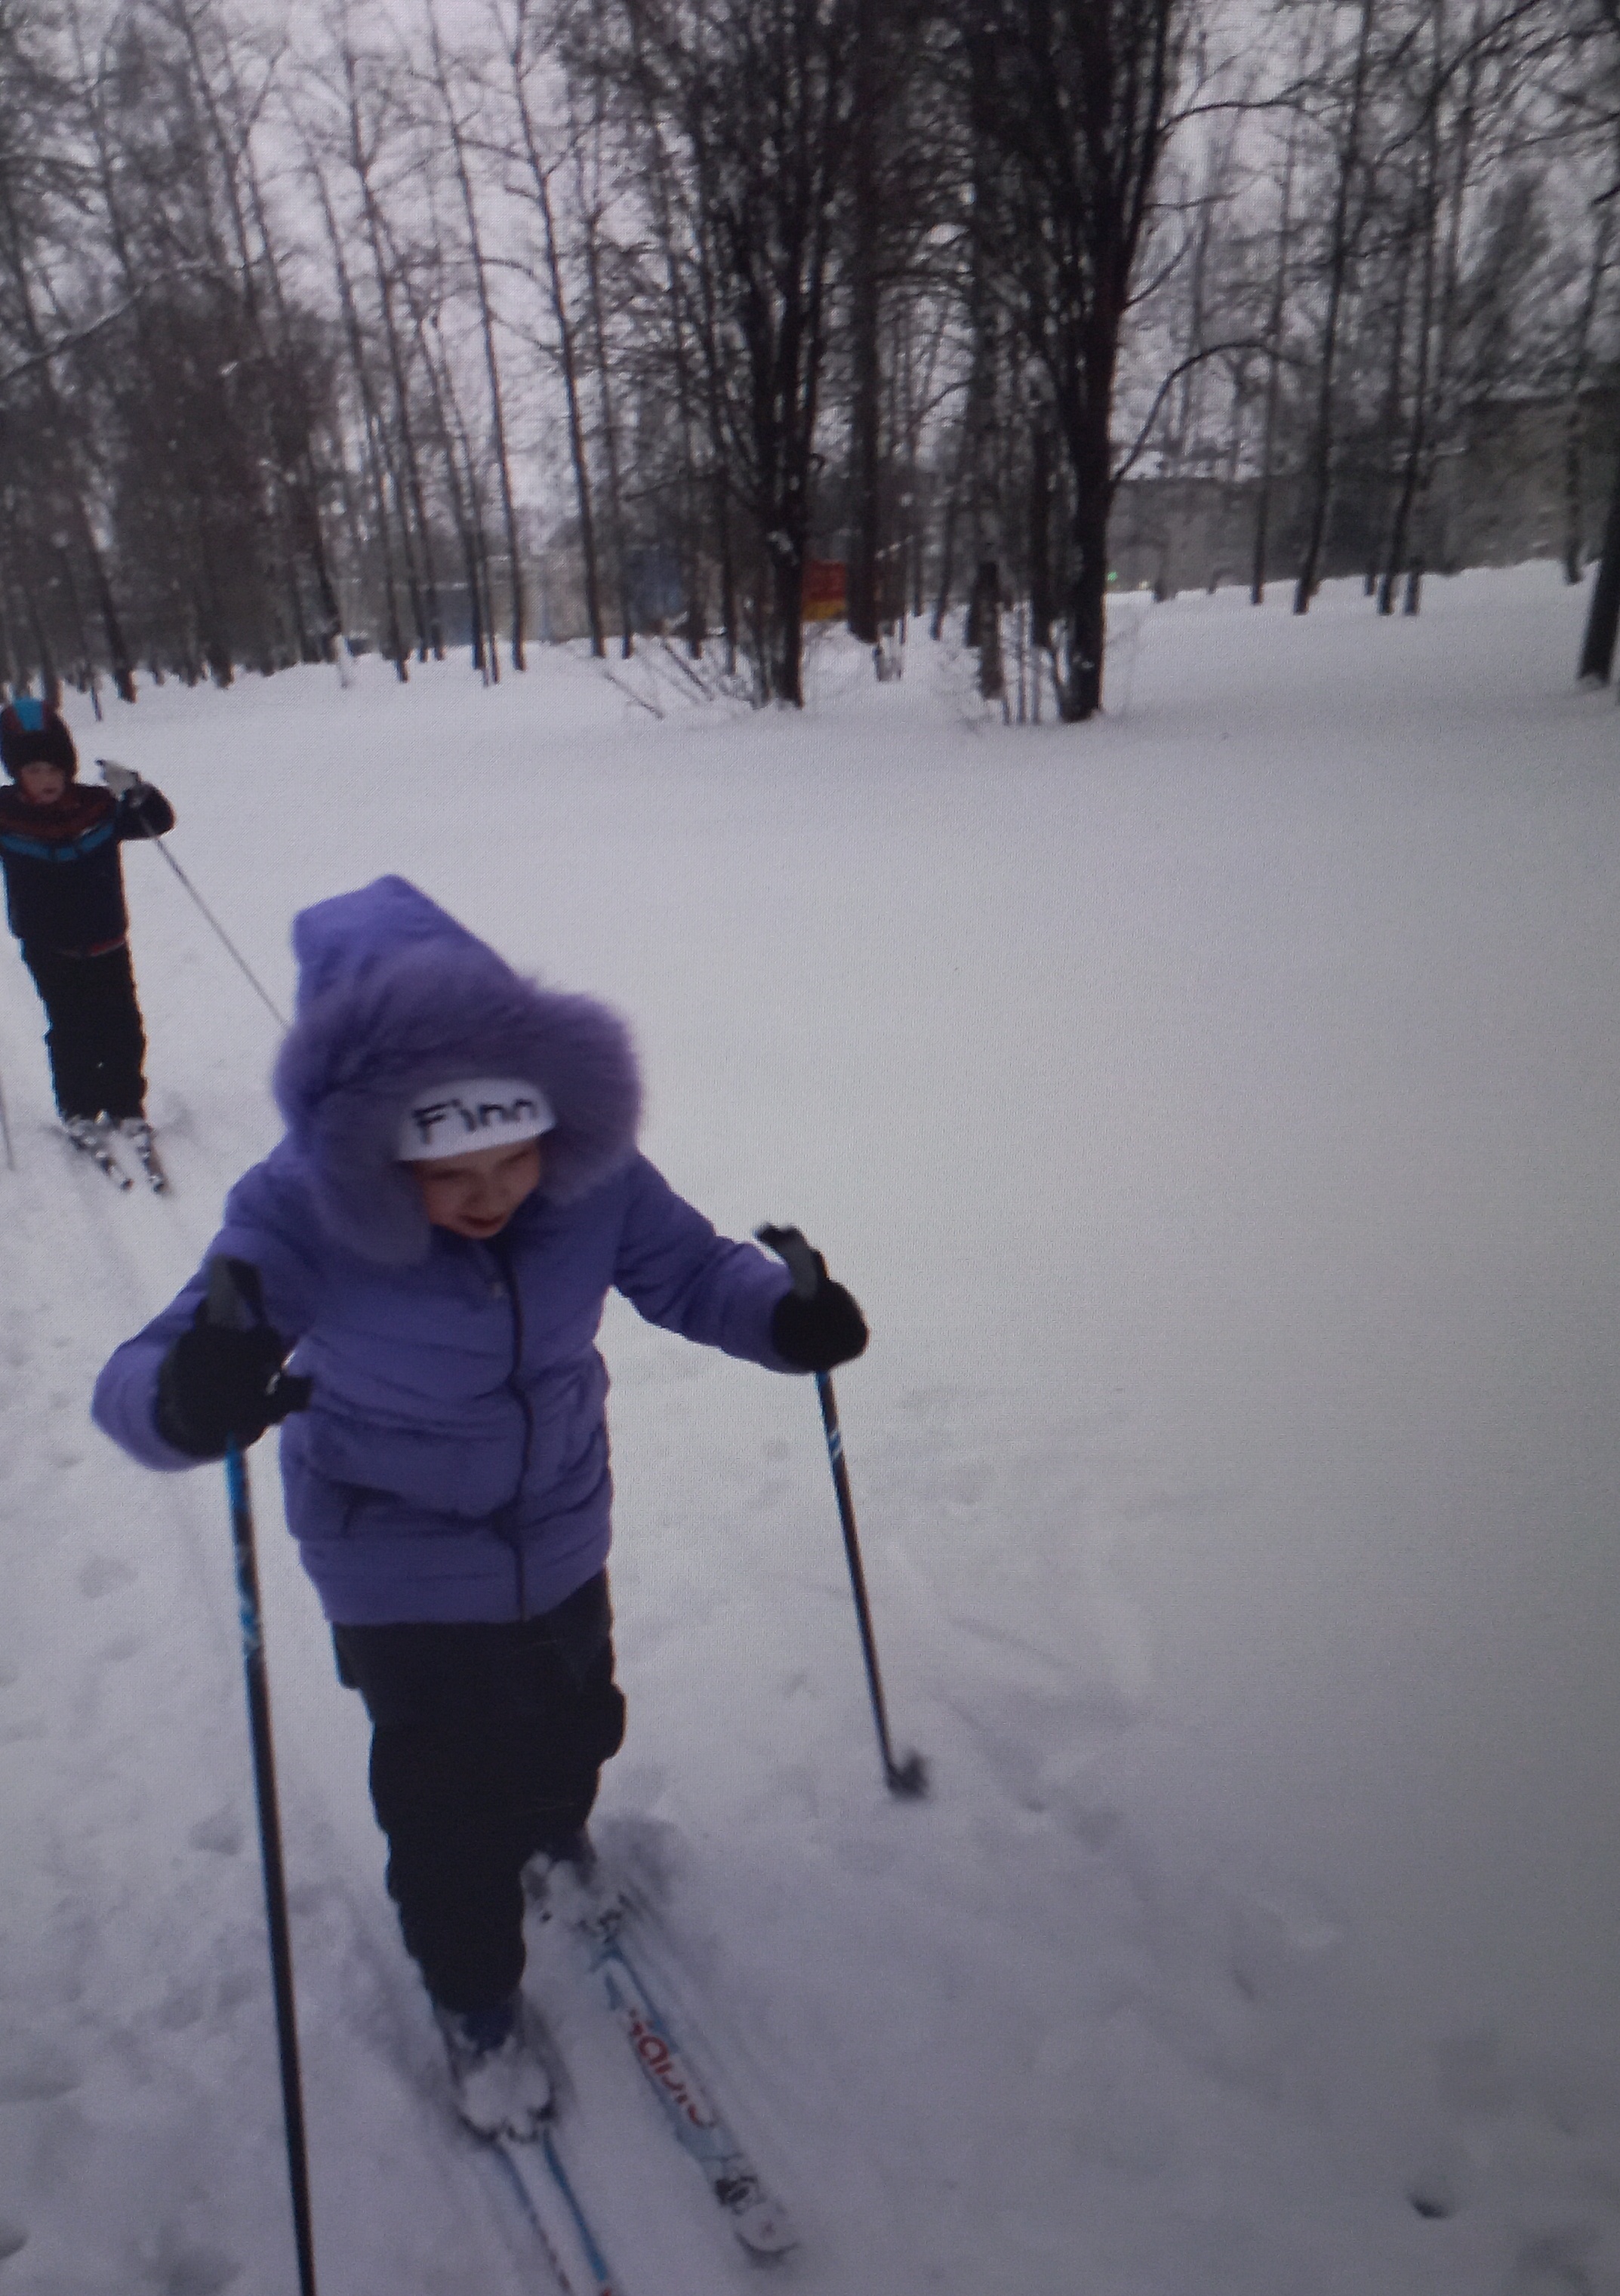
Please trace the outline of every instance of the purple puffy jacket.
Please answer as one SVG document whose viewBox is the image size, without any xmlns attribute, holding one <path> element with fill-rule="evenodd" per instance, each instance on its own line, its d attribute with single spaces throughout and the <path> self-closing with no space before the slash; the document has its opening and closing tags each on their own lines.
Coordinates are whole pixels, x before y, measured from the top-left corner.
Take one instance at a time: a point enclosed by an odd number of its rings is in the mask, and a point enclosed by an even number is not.
<svg viewBox="0 0 1620 2296">
<path fill-rule="evenodd" d="M 230 1192 L 215 1252 L 249 1260 L 259 1270 L 267 1320 L 296 1346 L 292 1365 L 315 1381 L 310 1408 L 284 1423 L 280 1448 L 287 1519 L 329 1619 L 345 1624 L 512 1620 L 548 1611 L 603 1567 L 610 1540 L 611 1483 L 604 1410 L 608 1377 L 595 1341 L 607 1290 L 617 1287 L 650 1322 L 781 1372 L 769 1330 L 787 1273 L 752 1245 L 724 1240 L 635 1149 L 638 1078 L 624 1027 L 599 1004 L 538 989 L 403 880 L 390 877 L 300 914 L 292 938 L 300 969 L 298 1012 L 275 1073 L 287 1136 Z M 558 1119 L 544 1144 L 544 1183 L 491 1244 L 429 1227 L 412 1179 L 392 1158 L 399 1116 L 414 1091 L 458 1074 L 515 1074 L 540 1086 Z M 159 1364 L 207 1288 L 201 1270 L 167 1308 L 113 1355 L 99 1378 L 92 1410 L 102 1428 L 145 1465 L 175 1470 L 198 1464 L 159 1438 L 152 1417 Z"/>
</svg>

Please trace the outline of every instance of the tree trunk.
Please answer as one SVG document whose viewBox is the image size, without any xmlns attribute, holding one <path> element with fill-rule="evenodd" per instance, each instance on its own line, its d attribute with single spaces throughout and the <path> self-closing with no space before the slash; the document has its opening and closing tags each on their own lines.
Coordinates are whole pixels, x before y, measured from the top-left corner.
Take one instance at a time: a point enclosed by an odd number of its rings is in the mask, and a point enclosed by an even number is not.
<svg viewBox="0 0 1620 2296">
<path fill-rule="evenodd" d="M 1588 615 L 1577 675 L 1581 680 L 1606 684 L 1612 672 L 1620 623 L 1620 439 L 1617 435 L 1616 468 L 1599 562 Z"/>
<path fill-rule="evenodd" d="M 488 679 L 487 644 L 493 647 L 493 634 L 487 630 L 481 586 L 482 580 L 475 510 L 472 509 L 458 465 L 456 445 L 447 414 L 444 390 L 418 321 L 418 338 L 429 385 L 452 513 L 462 554 L 464 576 L 468 595 L 470 644 L 473 666 Z"/>
<path fill-rule="evenodd" d="M 481 664 L 489 683 L 498 684 L 500 676 L 497 618 L 494 605 L 483 500 L 479 474 L 469 433 L 456 390 L 448 355 L 443 361 L 443 387 L 447 409 L 453 422 L 468 511 L 468 523 L 473 549 L 473 589 L 479 603 L 479 618 L 487 647 L 486 660 Z"/>
<path fill-rule="evenodd" d="M 979 692 L 986 701 L 1005 699 L 1006 686 L 1001 622 L 1002 602 L 999 565 L 993 558 L 982 561 L 976 570 L 972 611 L 974 636 L 979 656 Z"/>
<path fill-rule="evenodd" d="M 770 657 L 769 697 L 802 708 L 803 701 L 802 670 L 802 620 L 803 554 L 789 548 L 772 553 L 772 626 L 766 638 Z"/>
<path fill-rule="evenodd" d="M 585 223 L 586 271 L 601 418 L 603 446 L 607 469 L 610 520 L 612 527 L 622 659 L 629 659 L 634 650 L 632 609 L 629 593 L 628 554 L 613 383 L 605 336 L 605 319 L 601 285 L 597 239 L 598 215 L 586 198 L 582 156 L 579 159 L 580 206 Z"/>
<path fill-rule="evenodd" d="M 987 136 L 975 132 L 973 142 L 966 308 L 972 345 L 966 386 L 966 430 L 968 547 L 974 575 L 966 636 L 968 646 L 993 646 L 993 657 L 980 660 L 981 692 L 1000 693 L 1000 636 L 998 619 L 992 632 L 981 614 L 986 562 L 1000 558 L 1000 512 L 998 447 L 999 365 L 996 301 L 991 286 L 996 259 L 991 240 L 995 226 L 992 152 Z M 974 117 L 982 116 L 988 103 L 989 43 L 982 38 L 974 42 L 970 62 L 976 79 Z"/>
<path fill-rule="evenodd" d="M 59 709 L 62 699 L 62 686 L 53 653 L 45 627 L 37 609 L 36 590 L 30 583 L 24 593 L 37 660 L 41 697 L 49 708 Z"/>
<path fill-rule="evenodd" d="M 164 17 L 183 38 L 191 69 L 191 84 L 208 124 L 229 219 L 241 310 L 256 357 L 239 362 L 259 447 L 259 468 L 279 473 L 267 397 L 271 365 L 241 184 L 246 138 L 241 135 L 234 147 L 201 38 L 201 29 L 210 20 L 209 7 L 170 0 Z M 276 586 L 275 570 L 268 562 L 269 521 L 260 514 L 251 518 L 251 550 L 257 571 L 255 627 L 241 633 L 244 653 L 264 654 L 267 641 L 260 618 Z M 205 167 L 199 169 L 210 240 L 217 240 L 212 211 L 212 189 Z M 211 623 L 216 617 L 216 593 L 211 575 L 205 566 L 205 611 Z M 223 274 L 229 270 L 228 255 L 221 239 L 212 250 Z M 230 42 L 224 27 L 215 22 L 220 46 L 228 55 Z M 217 681 L 221 674 L 217 658 L 211 664 Z M 260 498 L 252 507 L 261 514 L 266 506 Z"/>
<path fill-rule="evenodd" d="M 1306 545 L 1295 593 L 1294 612 L 1304 614 L 1319 585 L 1332 488 L 1335 442 L 1335 381 L 1340 325 L 1351 262 L 1350 204 L 1355 179 L 1361 165 L 1361 142 L 1369 54 L 1377 0 L 1362 0 L 1345 135 L 1339 152 L 1338 178 L 1328 250 L 1328 298 L 1322 334 L 1316 415 L 1307 470 L 1309 504 Z"/>
<path fill-rule="evenodd" d="M 1268 366 L 1251 571 L 1250 596 L 1252 604 L 1262 605 L 1265 597 L 1277 426 L 1279 408 L 1282 342 L 1292 250 L 1292 196 L 1298 137 L 1297 117 L 1292 119 L 1286 147 L 1279 200 L 1276 261 L 1266 334 Z"/>
<path fill-rule="evenodd" d="M 374 156 L 365 150 L 361 125 L 358 86 L 352 55 L 345 46 L 343 58 L 347 84 L 350 166 L 358 183 L 393 394 L 400 464 L 392 473 L 413 610 L 417 627 L 419 660 L 444 659 L 443 636 L 431 533 L 420 471 L 406 366 L 394 313 L 395 282 L 384 257 L 381 217 L 370 172 Z"/>
<path fill-rule="evenodd" d="M 956 538 L 959 511 L 962 466 L 966 457 L 966 434 L 964 430 L 955 469 L 946 497 L 942 521 L 938 585 L 929 634 L 936 643 L 942 638 L 946 617 L 950 610 L 954 578 Z"/>
<path fill-rule="evenodd" d="M 488 267 L 466 156 L 465 136 L 449 84 L 436 6 L 429 0 L 427 14 L 436 85 L 445 115 L 465 216 L 490 403 L 492 440 L 500 489 L 508 553 L 511 612 L 510 656 L 513 667 L 522 672 L 525 667 L 525 613 L 522 557 L 506 434 L 503 397 L 488 279 Z"/>
<path fill-rule="evenodd" d="M 1079 483 L 1072 526 L 1073 566 L 1067 604 L 1064 671 L 1059 682 L 1059 713 L 1065 723 L 1086 722 L 1101 706 L 1106 636 L 1108 508 L 1106 440 L 1100 459 L 1094 450 L 1090 459 L 1092 484 Z"/>
<path fill-rule="evenodd" d="M 882 425 L 880 248 L 878 149 L 880 132 L 880 13 L 884 0 L 864 0 L 858 21 L 853 62 L 854 87 L 850 194 L 851 215 L 850 324 L 851 344 L 851 480 L 853 496 L 853 545 L 848 572 L 848 623 L 852 636 L 873 647 L 879 643 L 879 562 L 883 542 L 881 516 Z"/>
<path fill-rule="evenodd" d="M 1377 593 L 1377 611 L 1386 618 L 1393 612 L 1395 588 L 1406 555 L 1409 530 L 1427 444 L 1430 361 L 1434 318 L 1438 188 L 1434 171 L 1437 164 L 1437 125 L 1432 112 L 1427 176 L 1421 203 L 1422 250 L 1417 327 L 1417 361 L 1413 381 L 1411 417 L 1398 496 L 1391 521 L 1386 559 Z M 1384 435 L 1393 436 L 1398 401 L 1390 407 Z M 1406 261 L 1403 258 L 1400 291 L 1402 316 L 1406 300 Z M 1437 110 L 1438 90 L 1433 92 L 1434 110 Z"/>
<path fill-rule="evenodd" d="M 78 459 L 48 358 L 40 360 L 37 386 L 62 488 L 89 563 L 108 645 L 110 667 L 121 698 L 131 702 L 136 698 L 133 668 L 111 589 L 80 485 Z M 0 213 L 4 224 L 4 242 L 25 340 L 37 357 L 46 350 L 45 336 L 37 315 L 18 217 L 9 185 L 0 172 Z M 29 614 L 41 646 L 42 672 L 53 685 L 58 676 L 42 621 L 29 591 Z"/>
<path fill-rule="evenodd" d="M 1476 0 L 1468 51 L 1468 59 L 1458 117 L 1451 135 L 1455 155 L 1439 304 L 1437 339 L 1433 365 L 1424 448 L 1413 513 L 1414 545 L 1409 559 L 1402 613 L 1414 617 L 1419 612 L 1423 577 L 1434 553 L 1434 488 L 1450 398 L 1461 278 L 1461 243 L 1466 200 L 1473 163 L 1478 86 L 1482 68 L 1483 5 Z M 1431 0 L 1435 54 L 1435 118 L 1438 117 L 1441 79 L 1447 69 L 1444 54 L 1444 0 Z"/>
<path fill-rule="evenodd" d="M 304 381 L 279 263 L 270 234 L 262 185 L 246 127 L 247 109 L 228 49 L 227 62 L 250 200 L 272 300 L 279 325 L 280 387 L 292 389 L 295 430 L 288 469 L 278 464 L 278 475 L 285 491 L 293 552 L 302 551 L 313 580 L 321 619 L 318 659 L 335 662 L 342 636 L 342 616 L 333 578 L 321 518 L 320 483 L 314 455 L 315 419 Z"/>
<path fill-rule="evenodd" d="M 382 562 L 388 653 L 401 684 L 408 680 L 407 653 L 399 622 L 381 437 L 381 422 L 365 355 L 365 342 L 341 235 L 325 174 L 311 145 L 305 144 L 310 177 L 326 229 L 359 410 L 365 473 L 369 481 L 375 527 L 375 538 Z"/>
<path fill-rule="evenodd" d="M 134 668 L 105 565 L 86 518 L 86 539 L 99 611 L 107 645 L 111 675 L 119 698 L 131 704 L 137 698 Z"/>
<path fill-rule="evenodd" d="M 1592 257 L 1572 346 L 1563 455 L 1565 532 L 1562 557 L 1566 581 L 1574 586 L 1583 578 L 1584 535 L 1583 439 L 1584 428 L 1582 393 L 1587 373 L 1590 342 L 1614 226 L 1613 208 L 1604 207 L 1594 236 Z"/>
<path fill-rule="evenodd" d="M 548 174 L 543 162 L 528 97 L 526 47 L 530 0 L 515 0 L 514 28 L 506 50 L 526 157 L 543 226 L 550 301 L 558 332 L 559 359 L 563 382 L 571 461 L 579 516 L 587 618 L 593 657 L 603 660 L 606 653 L 592 492 L 579 382 L 577 345 L 563 279 Z"/>
<path fill-rule="evenodd" d="M 1052 472 L 1049 431 L 1039 409 L 1032 430 L 1028 533 L 1031 641 L 1038 655 L 1052 650 L 1052 626 L 1056 611 L 1052 582 L 1051 553 Z"/>
</svg>

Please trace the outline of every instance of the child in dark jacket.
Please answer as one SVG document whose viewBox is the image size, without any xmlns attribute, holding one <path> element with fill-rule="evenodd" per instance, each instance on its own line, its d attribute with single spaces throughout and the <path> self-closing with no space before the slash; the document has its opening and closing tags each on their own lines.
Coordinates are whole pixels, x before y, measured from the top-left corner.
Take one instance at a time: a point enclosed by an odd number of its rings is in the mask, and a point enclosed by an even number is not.
<svg viewBox="0 0 1620 2296">
<path fill-rule="evenodd" d="M 45 1006 L 49 1024 L 46 1040 L 56 1104 L 74 1144 L 93 1152 L 103 1144 L 103 1119 L 145 1159 L 151 1155 L 152 1134 L 145 1119 L 144 1034 L 130 958 L 119 848 L 129 839 L 160 837 L 175 825 L 173 810 L 160 792 L 124 768 L 106 768 L 110 787 L 86 787 L 77 783 L 77 752 L 64 721 L 48 704 L 24 697 L 0 709 L 0 760 L 15 787 L 0 787 L 0 865 L 5 879 L 8 920 Z"/>
<path fill-rule="evenodd" d="M 401 878 L 389 878 L 305 910 L 294 922 L 299 1004 L 275 1070 L 285 1138 L 233 1188 L 211 1251 L 256 1270 L 259 1328 L 221 1330 L 204 1315 L 209 1266 L 103 1370 L 93 1406 L 100 1425 L 147 1466 L 179 1470 L 252 1441 L 278 1421 L 286 1518 L 333 1628 L 341 1679 L 362 1694 L 372 1723 L 371 1792 L 389 1846 L 388 1886 L 443 2029 L 459 2111 L 482 2134 L 533 2135 L 549 2094 L 522 2016 L 522 1870 L 531 1857 L 577 1850 L 605 1761 L 623 1739 L 606 1578 L 611 1501 L 604 1365 L 595 1342 L 607 1291 L 617 1288 L 650 1322 L 776 1371 L 829 1369 L 865 1349 L 867 1327 L 850 1293 L 825 1277 L 808 1298 L 755 1246 L 721 1238 L 636 1149 L 639 1080 L 625 1028 L 603 1006 L 532 985 Z"/>
</svg>

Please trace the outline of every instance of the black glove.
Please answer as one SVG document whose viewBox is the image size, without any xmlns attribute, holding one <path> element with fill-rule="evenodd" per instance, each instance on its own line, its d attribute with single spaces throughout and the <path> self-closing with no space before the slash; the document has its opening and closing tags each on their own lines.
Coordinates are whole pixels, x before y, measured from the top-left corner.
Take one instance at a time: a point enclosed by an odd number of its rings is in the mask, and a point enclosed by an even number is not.
<svg viewBox="0 0 1620 2296">
<path fill-rule="evenodd" d="M 825 1373 L 861 1355 L 868 1343 L 868 1329 L 858 1304 L 846 1288 L 829 1278 L 822 1254 L 815 1252 L 816 1288 L 805 1294 L 792 1290 L 780 1300 L 773 1313 L 770 1337 L 778 1354 L 799 1369 Z"/>
<path fill-rule="evenodd" d="M 312 1382 L 282 1370 L 289 1344 L 267 1324 L 240 1331 L 209 1321 L 207 1302 L 199 1307 L 194 1324 L 171 1345 L 160 1366 L 154 1421 L 159 1436 L 176 1448 L 203 1459 L 223 1457 L 231 1439 L 245 1449 L 271 1425 L 308 1403 Z"/>
</svg>

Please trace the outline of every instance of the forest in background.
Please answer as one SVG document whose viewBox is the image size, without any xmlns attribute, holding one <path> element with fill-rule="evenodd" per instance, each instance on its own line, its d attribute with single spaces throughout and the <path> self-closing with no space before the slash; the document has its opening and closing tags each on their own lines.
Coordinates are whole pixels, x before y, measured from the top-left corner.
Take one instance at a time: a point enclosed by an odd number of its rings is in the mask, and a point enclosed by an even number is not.
<svg viewBox="0 0 1620 2296">
<path fill-rule="evenodd" d="M 1302 614 L 1328 570 L 1363 571 L 1373 611 L 1418 612 L 1426 573 L 1446 566 L 1445 483 L 1485 419 L 1527 409 L 1558 464 L 1565 572 L 1584 578 L 1595 461 L 1620 469 L 1613 382 L 1620 332 L 1620 0 L 0 0 L 0 678 L 10 690 L 136 693 L 140 677 L 218 680 L 375 649 L 399 671 L 463 646 L 486 680 L 521 670 L 536 639 L 579 635 L 602 657 L 655 638 L 703 690 L 802 702 L 807 566 L 843 562 L 850 627 L 892 676 L 906 627 L 958 616 L 988 702 L 1081 721 L 1101 704 L 1111 523 L 1133 481 L 1221 492 L 1231 579 L 1288 583 Z M 1616 480 L 1579 667 L 1607 679 L 1620 622 L 1620 479 Z"/>
</svg>

